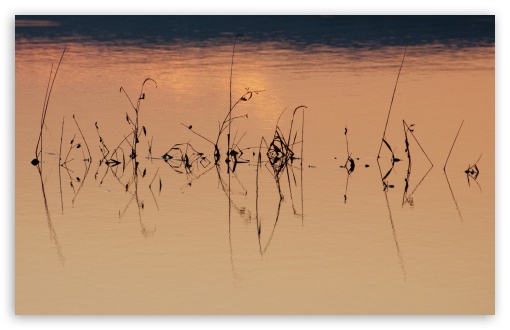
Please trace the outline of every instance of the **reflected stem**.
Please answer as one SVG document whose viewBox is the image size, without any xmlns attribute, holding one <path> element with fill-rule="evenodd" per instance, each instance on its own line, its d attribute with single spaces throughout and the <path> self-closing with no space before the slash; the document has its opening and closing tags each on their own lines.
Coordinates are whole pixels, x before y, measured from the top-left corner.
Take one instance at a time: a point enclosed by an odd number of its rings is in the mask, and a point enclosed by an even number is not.
<svg viewBox="0 0 510 330">
<path fill-rule="evenodd" d="M 455 197 L 450 183 L 446 171 L 444 172 L 445 176 L 449 189 L 451 193 L 451 195 L 458 213 L 462 223 L 463 222 L 464 222 L 461 212 L 461 211 L 458 205 L 457 201 Z"/>
<path fill-rule="evenodd" d="M 61 210 L 62 214 L 64 213 L 63 202 L 62 182 L 61 177 L 61 171 L 62 163 L 61 165 L 62 157 L 61 159 L 62 153 L 62 143 L 63 139 L 64 123 L 65 117 L 63 117 L 62 123 L 61 136 L 59 154 L 59 169 L 58 173 L 59 177 L 60 195 L 61 199 Z"/>
<path fill-rule="evenodd" d="M 407 277 L 404 262 L 399 245 L 397 237 L 396 230 L 393 220 L 390 204 L 388 198 L 387 191 L 385 188 L 384 192 L 386 203 L 388 209 L 389 217 L 393 235 L 393 237 L 397 252 L 397 256 L 399 260 L 404 280 L 407 284 Z M 377 161 L 381 177 L 381 181 L 383 181 L 382 173 L 379 162 L 379 158 Z M 388 173 L 386 176 L 387 177 Z"/>
<path fill-rule="evenodd" d="M 45 210 L 47 218 L 47 224 L 49 229 L 50 235 L 50 239 L 55 245 L 59 259 L 59 260 L 63 267 L 65 263 L 65 259 L 63 255 L 61 247 L 58 240 L 57 234 L 53 226 L 53 225 L 48 205 L 48 203 L 45 191 L 44 181 L 42 175 L 42 165 L 41 167 L 38 163 L 37 167 L 39 174 L 41 185 Z"/>
</svg>

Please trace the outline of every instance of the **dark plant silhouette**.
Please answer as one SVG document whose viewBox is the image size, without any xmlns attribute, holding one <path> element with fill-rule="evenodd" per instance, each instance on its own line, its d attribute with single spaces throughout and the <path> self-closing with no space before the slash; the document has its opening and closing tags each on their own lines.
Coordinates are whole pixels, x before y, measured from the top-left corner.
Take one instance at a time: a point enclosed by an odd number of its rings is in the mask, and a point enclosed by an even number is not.
<svg viewBox="0 0 510 330">
<path fill-rule="evenodd" d="M 433 164 L 432 162 L 414 134 L 414 124 L 408 125 L 403 119 L 403 124 L 405 139 L 405 151 L 407 155 L 408 159 L 408 165 L 407 174 L 405 180 L 405 187 L 404 189 L 402 205 L 404 205 L 407 203 L 412 206 L 414 206 L 414 202 L 413 195 L 424 180 L 433 168 Z M 415 141 L 420 148 L 422 152 L 426 157 L 430 164 L 430 166 L 428 170 L 410 193 L 408 193 L 409 185 L 411 174 L 412 167 L 411 152 L 410 145 L 408 137 L 408 133 L 412 136 Z"/>
<path fill-rule="evenodd" d="M 351 175 L 351 174 L 355 169 L 355 162 L 349 150 L 349 146 L 348 139 L 347 135 L 348 131 L 347 127 L 345 127 L 344 134 L 346 142 L 346 146 L 347 158 L 345 164 L 340 166 L 341 168 L 345 168 L 347 173 L 346 185 L 344 195 L 344 203 L 348 202 L 347 201 L 347 194 L 349 179 Z"/>
<path fill-rule="evenodd" d="M 459 207 L 450 184 L 446 170 L 446 167 L 451 154 L 458 137 L 464 122 L 464 120 L 463 119 L 451 147 L 444 165 L 443 169 L 444 173 L 451 195 L 460 218 L 463 223 L 463 218 Z"/>
<path fill-rule="evenodd" d="M 470 181 L 474 181 L 476 183 L 480 190 L 480 192 L 482 191 L 481 187 L 478 182 L 477 180 L 478 176 L 480 173 L 480 171 L 477 165 L 482 156 L 482 154 L 480 154 L 480 155 L 476 162 L 472 165 L 468 165 L 468 168 L 464 171 L 466 174 L 469 187 L 470 185 Z"/>
<path fill-rule="evenodd" d="M 225 162 L 228 164 L 227 171 L 235 171 L 237 164 L 241 162 L 248 162 L 245 160 L 241 160 L 243 152 L 239 147 L 239 142 L 243 139 L 244 135 L 238 140 L 232 138 L 231 133 L 232 123 L 236 120 L 242 118 L 248 118 L 248 114 L 233 116 L 233 113 L 237 106 L 241 103 L 249 101 L 253 96 L 263 92 L 263 90 L 253 91 L 248 87 L 245 92 L 241 95 L 235 103 L 233 103 L 232 96 L 232 87 L 233 73 L 235 50 L 238 37 L 246 38 L 242 34 L 238 34 L 235 38 L 234 43 L 231 60 L 230 75 L 229 100 L 229 109 L 223 121 L 219 123 L 217 136 L 214 142 L 210 139 L 204 136 L 193 129 L 193 125 L 189 125 L 181 124 L 189 129 L 194 134 L 200 137 L 214 146 L 214 164 L 218 164 L 221 159 L 221 153 L 220 140 L 222 135 L 227 131 L 227 149 Z"/>
<path fill-rule="evenodd" d="M 285 111 L 284 109 L 277 122 L 273 139 L 269 145 L 263 136 L 261 139 L 257 157 L 256 188 L 256 211 L 257 233 L 259 244 L 260 255 L 264 255 L 271 242 L 279 219 L 282 204 L 284 197 L 281 186 L 281 176 L 283 172 L 287 173 L 287 180 L 289 188 L 289 194 L 293 211 L 295 215 L 300 216 L 303 222 L 304 215 L 303 194 L 303 162 L 304 140 L 304 111 L 307 107 L 302 105 L 295 108 L 292 117 L 288 136 L 286 139 L 278 122 Z M 263 248 L 261 243 L 262 223 L 259 214 L 259 172 L 262 166 L 262 149 L 266 150 L 267 161 L 265 161 L 266 166 L 275 181 L 278 190 L 279 198 L 274 224 L 269 239 Z M 298 213 L 295 206 L 292 191 L 292 183 L 296 184 L 296 178 L 293 169 L 295 159 L 300 161 L 299 168 L 301 175 L 301 213 Z M 296 118 L 296 114 L 300 109 L 302 114 L 301 119 L 302 123 L 300 132 L 301 140 L 297 140 L 298 130 L 294 131 L 294 122 Z M 300 157 L 296 157 L 295 146 L 301 144 L 300 153 Z"/>
<path fill-rule="evenodd" d="M 139 146 L 142 135 L 147 138 L 147 128 L 140 123 L 140 119 L 141 103 L 146 97 L 144 90 L 146 84 L 150 82 L 157 88 L 157 83 L 151 78 L 146 78 L 142 84 L 140 92 L 135 105 L 122 86 L 119 91 L 125 95 L 134 111 L 134 118 L 127 111 L 125 118 L 131 130 L 119 143 L 115 148 L 109 149 L 100 133 L 98 123 L 95 123 L 96 130 L 99 138 L 99 146 L 102 156 L 95 177 L 97 180 L 100 167 L 104 164 L 106 166 L 106 170 L 100 181 L 101 186 L 107 173 L 111 172 L 116 180 L 125 190 L 131 197 L 122 212 L 119 209 L 119 218 L 123 217 L 131 203 L 135 201 L 142 235 L 146 237 L 154 233 L 156 228 L 149 230 L 142 219 L 142 211 L 145 207 L 144 201 L 140 198 L 139 189 L 140 180 L 146 178 L 147 172 L 147 168 L 141 165 L 142 156 L 139 156 Z M 149 186 L 152 196 L 156 199 L 152 192 L 152 184 L 155 178 L 155 174 Z M 152 144 L 148 143 L 150 150 Z M 132 170 L 128 171 L 130 164 Z M 160 178 L 160 190 L 162 185 Z M 157 209 L 159 207 L 156 202 Z"/>
<path fill-rule="evenodd" d="M 86 140 L 76 119 L 75 115 L 72 116 L 80 135 L 76 138 L 76 132 L 73 136 L 70 142 L 68 151 L 64 159 L 62 159 L 62 150 L 65 118 L 63 118 L 62 125 L 62 129 L 60 142 L 59 173 L 59 180 L 62 210 L 62 214 L 64 212 L 63 197 L 61 173 L 61 169 L 66 170 L 69 180 L 69 184 L 72 189 L 74 194 L 71 202 L 74 204 L 88 176 L 92 160 L 92 156 Z M 82 175 L 76 172 L 78 169 L 72 164 L 82 161 L 85 167 L 81 171 Z M 76 153 L 81 154 L 81 158 L 79 155 L 71 156 Z M 78 157 L 74 163 L 72 163 L 76 156 Z"/>
<path fill-rule="evenodd" d="M 65 260 L 56 230 L 55 230 L 48 203 L 45 187 L 45 181 L 43 177 L 43 131 L 47 124 L 45 123 L 51 95 L 58 71 L 62 62 L 66 50 L 66 46 L 63 51 L 54 74 L 53 73 L 53 64 L 51 68 L 43 107 L 40 124 L 40 130 L 38 139 L 35 150 L 35 157 L 30 163 L 37 168 L 41 186 L 46 217 L 47 219 L 47 224 L 49 231 L 50 240 L 52 241 L 56 248 L 60 263 L 64 266 Z M 62 155 L 60 150 L 59 155 L 59 159 L 61 159 Z"/>
<path fill-rule="evenodd" d="M 397 88 L 398 83 L 401 71 L 404 63 L 405 57 L 407 51 L 407 47 L 408 45 L 406 44 L 403 57 L 401 63 L 397 77 L 392 96 L 389 109 L 383 134 L 381 141 L 380 147 L 378 153 L 377 158 L 379 158 L 382 149 L 383 143 L 387 145 L 391 152 L 391 148 L 389 145 L 385 140 L 387 127 L 388 125 L 394 99 Z"/>
<path fill-rule="evenodd" d="M 40 126 L 40 131 L 35 151 L 35 158 L 30 163 L 35 166 L 42 162 L 43 146 L 43 130 L 46 126 L 45 123 L 46 117 L 51 95 L 55 81 L 67 47 L 65 47 L 63 51 L 56 69 L 53 75 L 53 64 L 51 68 L 49 79 L 48 83 L 44 102 L 42 112 Z"/>
</svg>

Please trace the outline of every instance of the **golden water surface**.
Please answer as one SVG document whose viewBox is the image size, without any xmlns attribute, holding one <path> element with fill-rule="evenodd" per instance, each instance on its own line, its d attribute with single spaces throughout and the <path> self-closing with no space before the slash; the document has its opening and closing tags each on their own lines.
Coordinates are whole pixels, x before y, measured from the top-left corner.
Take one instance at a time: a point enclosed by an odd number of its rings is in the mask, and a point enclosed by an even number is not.
<svg viewBox="0 0 510 330">
<path fill-rule="evenodd" d="M 50 98 L 44 126 L 41 171 L 30 163 L 35 156 L 50 69 L 54 73 L 65 44 L 35 44 L 20 42 L 16 46 L 16 238 L 16 314 L 493 314 L 495 297 L 494 232 L 494 47 L 447 48 L 439 45 L 409 46 L 401 71 L 385 136 L 398 161 L 383 184 L 381 179 L 391 167 L 391 153 L 385 145 L 377 158 L 405 46 L 351 49 L 324 46 L 303 50 L 276 43 L 237 42 L 232 81 L 233 103 L 248 89 L 261 92 L 236 106 L 233 116 L 244 116 L 232 122 L 231 133 L 248 163 L 239 163 L 234 173 L 228 173 L 225 161 L 227 132 L 220 137 L 221 161 L 214 167 L 214 146 L 184 126 L 215 142 L 219 126 L 228 112 L 232 46 L 213 45 L 204 48 L 191 44 L 162 48 L 104 45 L 92 43 L 68 43 Z M 277 122 L 286 139 L 295 107 L 306 106 L 297 111 L 292 129 L 297 132 L 296 159 L 279 177 L 282 201 L 263 148 L 261 167 L 256 167 L 261 137 L 271 143 Z M 135 105 L 144 79 L 153 78 L 145 84 L 138 121 L 146 130 L 138 145 L 136 187 L 126 141 L 123 164 L 111 169 L 102 160 L 102 143 L 112 150 L 126 138 L 132 143 L 130 119 L 137 117 L 121 86 Z M 161 158 L 174 144 L 189 143 L 211 163 L 195 164 L 190 174 L 179 161 L 174 169 Z M 344 166 L 348 157 L 346 141 L 356 169 L 349 174 Z M 479 173 L 476 179 L 463 172 L 476 162 Z M 407 133 L 412 166 L 409 176 L 405 139 Z M 403 119 L 414 131 L 405 131 Z"/>
</svg>

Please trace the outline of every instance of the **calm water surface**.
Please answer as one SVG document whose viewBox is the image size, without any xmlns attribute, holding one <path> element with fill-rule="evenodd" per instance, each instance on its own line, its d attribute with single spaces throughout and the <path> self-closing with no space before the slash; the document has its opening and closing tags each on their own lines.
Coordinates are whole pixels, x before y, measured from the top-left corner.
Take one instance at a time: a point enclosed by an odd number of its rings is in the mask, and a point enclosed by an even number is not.
<svg viewBox="0 0 510 330">
<path fill-rule="evenodd" d="M 229 108 L 229 84 L 233 38 L 232 34 L 204 40 L 167 43 L 107 43 L 95 40 L 16 37 L 16 313 L 21 314 L 260 314 L 494 314 L 494 45 L 451 47 L 443 43 L 409 44 L 400 75 L 385 138 L 399 160 L 382 183 L 382 178 L 391 168 L 391 151 L 384 145 L 378 162 L 377 157 L 405 44 L 350 48 L 325 43 L 302 47 L 279 40 L 250 40 L 249 34 L 236 45 L 232 84 L 234 102 L 249 89 L 261 92 L 236 107 L 233 116 L 245 116 L 234 121 L 230 131 L 248 163 L 241 163 L 229 175 L 225 161 L 227 133 L 220 138 L 222 161 L 214 167 L 214 146 L 182 125 L 192 125 L 194 131 L 213 141 Z M 261 137 L 271 143 L 277 122 L 286 138 L 291 128 L 292 111 L 303 104 L 307 109 L 297 111 L 291 131 L 297 133 L 296 160 L 283 171 L 279 181 L 282 199 L 263 148 L 261 166 L 257 172 L 257 158 Z M 123 142 L 124 158 L 117 168 L 100 163 L 103 144 L 113 151 L 132 131 L 127 119 L 137 117 L 122 88 L 136 104 L 144 79 L 153 78 L 145 86 L 138 120 L 146 129 L 138 145 L 138 172 L 135 186 L 127 142 Z M 41 116 L 51 66 L 54 72 L 64 46 L 68 46 L 52 90 L 44 130 L 41 173 L 31 163 L 39 135 Z M 166 163 L 161 157 L 178 143 L 189 143 L 208 160 L 194 164 L 189 174 L 181 162 Z M 356 168 L 349 174 L 344 167 L 348 158 L 346 138 Z M 480 173 L 475 180 L 463 171 L 475 162 Z M 443 167 L 462 121 L 462 127 L 448 161 L 446 177 Z M 412 163 L 410 173 L 405 141 L 407 135 Z M 69 161 L 59 170 L 59 154 Z M 403 120 L 413 128 L 405 132 Z"/>
</svg>

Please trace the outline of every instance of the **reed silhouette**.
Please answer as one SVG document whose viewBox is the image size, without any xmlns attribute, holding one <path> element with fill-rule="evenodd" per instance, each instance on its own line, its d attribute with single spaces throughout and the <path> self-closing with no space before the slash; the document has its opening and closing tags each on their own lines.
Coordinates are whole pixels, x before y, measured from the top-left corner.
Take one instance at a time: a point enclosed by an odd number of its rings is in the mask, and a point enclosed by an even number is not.
<svg viewBox="0 0 510 330">
<path fill-rule="evenodd" d="M 268 144 L 264 137 L 261 138 L 257 157 L 256 186 L 256 211 L 257 233 L 259 244 L 259 250 L 261 255 L 265 254 L 271 242 L 277 226 L 284 197 L 282 190 L 281 180 L 283 172 L 285 171 L 288 184 L 291 205 L 294 215 L 299 216 L 303 225 L 304 219 L 303 180 L 303 163 L 304 141 L 304 115 L 306 106 L 301 105 L 294 109 L 290 123 L 289 133 L 286 138 L 279 124 L 281 118 L 285 110 L 281 113 L 276 125 L 272 141 Z M 259 215 L 259 173 L 263 162 L 274 180 L 276 184 L 279 196 L 278 204 L 274 223 L 268 240 L 263 248 L 261 241 L 262 227 L 262 222 Z M 292 190 L 292 185 L 297 186 L 296 177 L 294 173 L 294 160 L 300 160 L 299 169 L 301 176 L 300 182 L 301 198 L 301 213 L 297 212 L 294 202 Z M 298 131 L 294 131 L 294 123 L 297 111 L 301 111 L 301 130 L 300 135 L 301 139 L 297 141 Z M 266 150 L 267 161 L 262 161 L 262 149 Z M 299 157 L 296 156 L 295 146 L 301 145 Z"/>
<path fill-rule="evenodd" d="M 283 198 L 279 182 L 280 182 L 280 177 L 283 172 L 289 165 L 293 165 L 295 160 L 300 160 L 300 167 L 302 167 L 304 144 L 303 138 L 304 132 L 304 110 L 308 107 L 302 105 L 295 108 L 292 115 L 289 132 L 286 138 L 279 124 L 279 122 L 286 109 L 281 114 L 277 121 L 273 137 L 269 145 L 264 137 L 262 137 L 259 152 L 262 147 L 262 142 L 265 145 L 267 161 L 266 165 L 277 183 L 278 188 L 281 198 Z M 297 140 L 298 133 L 293 126 L 297 111 L 301 111 L 302 115 L 301 140 Z M 295 150 L 295 145 L 301 145 L 301 156 L 297 158 Z"/>
<path fill-rule="evenodd" d="M 469 164 L 467 169 L 465 171 L 468 183 L 468 186 L 470 186 L 470 181 L 474 181 L 476 183 L 480 190 L 481 193 L 482 191 L 481 187 L 477 180 L 478 176 L 480 173 L 480 171 L 477 165 L 482 156 L 482 154 L 481 153 L 479 157 L 477 160 L 473 165 Z"/>
<path fill-rule="evenodd" d="M 464 119 L 461 123 L 451 147 L 444 165 L 443 170 L 446 174 L 446 167 L 452 152 L 456 142 L 459 135 L 464 122 Z"/>
<path fill-rule="evenodd" d="M 35 150 L 35 158 L 30 163 L 35 166 L 42 162 L 43 148 L 43 130 L 46 126 L 45 122 L 50 100 L 51 95 L 55 81 L 67 47 L 65 47 L 62 53 L 58 64 L 54 74 L 53 73 L 53 64 L 50 71 L 45 98 L 43 106 L 40 124 L 40 131 L 38 139 Z"/>
<path fill-rule="evenodd" d="M 123 137 L 115 148 L 108 147 L 100 132 L 98 123 L 96 121 L 95 126 L 99 141 L 99 149 L 101 153 L 101 158 L 94 178 L 97 180 L 100 169 L 105 164 L 106 169 L 98 185 L 102 185 L 107 174 L 111 173 L 114 178 L 130 197 L 123 210 L 119 210 L 119 218 L 122 219 L 129 207 L 134 202 L 136 205 L 137 213 L 142 235 L 145 237 L 151 236 L 157 228 L 149 229 L 142 219 L 142 212 L 145 207 L 145 202 L 140 196 L 140 188 L 141 180 L 147 179 L 147 167 L 141 163 L 143 157 L 139 156 L 140 151 L 139 147 L 142 137 L 147 138 L 147 130 L 146 126 L 141 124 L 140 118 L 142 101 L 146 99 L 145 87 L 147 83 L 152 83 L 157 89 L 157 82 L 151 78 L 147 78 L 142 82 L 139 94 L 135 104 L 131 99 L 124 88 L 120 87 L 119 91 L 125 95 L 134 113 L 133 118 L 127 111 L 125 115 L 126 121 L 131 131 Z M 148 186 L 148 188 L 158 209 L 160 208 L 152 191 L 152 184 L 158 172 L 159 168 Z M 148 155 L 151 155 L 152 139 L 146 143 L 148 144 Z M 160 192 L 162 186 L 161 177 L 160 179 Z"/>
<path fill-rule="evenodd" d="M 240 103 L 247 102 L 252 99 L 253 96 L 263 92 L 263 90 L 253 91 L 248 87 L 244 93 L 234 103 L 232 99 L 232 89 L 233 73 L 235 52 L 237 41 L 239 37 L 246 39 L 241 33 L 235 36 L 232 53 L 230 70 L 229 91 L 229 109 L 225 117 L 222 122 L 218 124 L 218 133 L 215 141 L 204 136 L 193 129 L 193 125 L 189 124 L 188 125 L 181 123 L 185 127 L 194 134 L 213 145 L 214 149 L 214 164 L 218 164 L 221 159 L 221 153 L 220 140 L 223 134 L 227 131 L 227 149 L 225 162 L 228 164 L 227 169 L 228 172 L 235 171 L 237 164 L 242 162 L 246 163 L 249 161 L 241 160 L 243 150 L 239 148 L 239 144 L 244 136 L 244 133 L 239 140 L 236 141 L 235 135 L 232 139 L 231 133 L 232 125 L 235 120 L 242 118 L 248 118 L 248 114 L 233 116 L 233 112 Z"/>
<path fill-rule="evenodd" d="M 164 162 L 174 173 L 185 175 L 187 182 L 186 187 L 191 187 L 194 181 L 216 170 L 219 188 L 225 195 L 228 201 L 228 227 L 230 255 L 233 270 L 232 213 L 237 214 L 249 222 L 255 214 L 259 251 L 263 256 L 268 250 L 288 200 L 294 215 L 304 223 L 303 163 L 305 114 L 307 107 L 303 105 L 295 107 L 288 122 L 281 119 L 290 113 L 286 109 L 281 112 L 271 137 L 261 136 L 258 147 L 246 147 L 242 145 L 247 132 L 237 132 L 234 124 L 240 119 L 248 119 L 248 111 L 239 113 L 241 106 L 265 90 L 253 90 L 246 88 L 237 99 L 233 97 L 234 63 L 238 42 L 247 38 L 240 34 L 235 37 L 231 57 L 229 81 L 229 107 L 222 121 L 218 121 L 218 131 L 215 137 L 208 137 L 200 133 L 196 125 L 181 123 L 190 132 L 211 145 L 212 151 L 207 153 L 198 150 L 194 141 L 174 143 L 159 157 L 153 157 L 154 137 L 149 134 L 150 128 L 142 119 L 141 105 L 148 95 L 146 89 L 150 86 L 158 87 L 156 81 L 150 77 L 145 79 L 136 98 L 132 98 L 122 86 L 118 91 L 124 94 L 132 109 L 125 112 L 125 120 L 129 128 L 113 144 L 103 138 L 98 122 L 94 123 L 99 142 L 98 147 L 100 154 L 95 179 L 101 186 L 108 174 L 124 191 L 128 199 L 126 205 L 119 212 L 119 218 L 123 218 L 134 204 L 143 237 L 155 233 L 156 227 L 149 229 L 142 216 L 146 205 L 144 197 L 150 195 L 158 212 L 165 173 L 153 165 Z M 85 184 L 92 162 L 93 156 L 75 115 L 73 115 L 75 126 L 67 124 L 62 117 L 58 167 L 61 209 L 63 215 L 67 193 L 72 189 L 72 205 L 76 201 Z M 391 188 L 395 188 L 396 164 L 402 160 L 395 154 L 400 145 L 388 142 L 387 131 L 397 89 L 407 51 L 406 44 L 395 83 L 377 157 L 377 161 L 397 255 L 405 282 L 407 276 L 388 195 Z M 430 173 L 434 165 L 415 134 L 415 125 L 403 121 L 405 151 L 408 162 L 401 205 L 414 205 L 414 194 Z M 61 250 L 51 220 L 43 179 L 43 132 L 47 131 L 46 120 L 52 92 L 66 49 L 65 47 L 55 71 L 51 69 L 41 116 L 39 135 L 32 164 L 38 168 L 51 238 L 61 257 Z M 261 196 L 265 193 L 259 185 L 263 167 L 267 170 L 276 186 L 279 199 L 274 201 L 275 210 L 272 225 L 266 226 L 261 216 Z M 255 211 L 239 203 L 240 195 L 248 199 L 249 193 L 242 181 L 242 168 L 256 165 Z M 348 130 L 345 126 L 346 161 L 340 167 L 345 169 L 347 174 L 344 197 L 346 203 L 350 176 L 356 169 L 361 167 L 349 148 Z M 464 122 L 462 121 L 444 164 L 443 170 L 457 210 L 462 221 L 462 215 L 446 172 L 446 168 Z M 413 170 L 418 148 L 431 165 L 422 177 Z M 478 165 L 480 158 L 465 170 L 469 187 L 473 181 L 481 188 L 477 180 L 480 172 Z M 383 163 L 383 147 L 389 155 L 389 167 Z M 67 177 L 70 184 L 64 188 L 61 179 Z M 247 159 L 252 151 L 257 163 Z M 148 188 L 148 194 L 143 195 L 142 188 Z M 300 191 L 300 203 L 297 197 L 296 191 Z M 290 126 L 287 132 L 282 123 Z"/>
<path fill-rule="evenodd" d="M 391 148 L 385 139 L 386 137 L 386 132 L 388 125 L 390 117 L 396 91 L 400 75 L 404 62 L 408 44 L 406 44 L 400 67 L 398 73 L 393 92 L 387 117 L 386 122 L 381 140 L 381 142 L 378 153 L 377 158 L 380 158 L 381 151 L 382 149 L 383 143 L 391 150 Z M 393 156 L 393 151 L 392 154 Z"/>
<path fill-rule="evenodd" d="M 69 184 L 73 191 L 73 196 L 71 202 L 74 206 L 75 201 L 84 185 L 91 167 L 92 157 L 91 153 L 86 140 L 76 119 L 75 115 L 72 116 L 79 134 L 78 137 L 74 134 L 70 142 L 68 151 L 64 159 L 59 156 L 59 182 L 60 190 L 62 215 L 64 211 L 61 171 L 61 169 L 65 169 L 69 180 Z M 60 143 L 60 155 L 62 155 L 62 151 L 64 128 L 65 116 L 62 121 L 62 127 Z M 81 162 L 85 165 L 81 168 L 75 163 Z M 81 150 L 81 158 L 80 155 L 75 155 L 76 153 L 80 154 Z M 82 172 L 82 176 L 78 174 Z"/>
<path fill-rule="evenodd" d="M 387 129 L 396 92 L 400 75 L 404 62 L 407 50 L 408 43 L 406 44 L 395 84 L 393 92 L 383 133 L 381 140 L 381 142 L 377 156 L 377 161 L 379 169 L 381 176 L 381 181 L 383 185 L 383 190 L 387 190 L 388 188 L 392 188 L 395 186 L 387 181 L 386 180 L 393 170 L 396 162 L 400 162 L 402 160 L 394 156 L 394 152 L 390 145 L 386 139 L 386 133 Z M 391 166 L 384 176 L 382 173 L 381 167 L 379 161 L 381 157 L 381 152 L 384 144 L 391 153 L 390 161 Z"/>
<path fill-rule="evenodd" d="M 65 264 L 65 258 L 63 254 L 61 245 L 59 241 L 57 233 L 55 229 L 49 208 L 45 185 L 45 180 L 43 177 L 43 163 L 44 165 L 43 156 L 43 132 L 46 127 L 47 130 L 46 122 L 46 118 L 50 100 L 51 94 L 53 90 L 54 84 L 67 47 L 64 48 L 54 74 L 53 71 L 53 64 L 51 68 L 43 106 L 40 123 L 40 129 L 38 139 L 35 150 L 35 157 L 30 163 L 37 168 L 38 174 L 40 181 L 44 207 L 46 216 L 50 239 L 50 240 L 55 246 L 59 260 L 63 267 Z M 58 154 L 59 158 L 59 164 L 62 157 L 61 149 Z M 59 179 L 60 177 L 60 170 L 59 172 Z M 62 207 L 62 214 L 63 212 L 63 205 Z M 62 125 L 62 131 L 63 129 L 63 123 Z"/>
<path fill-rule="evenodd" d="M 414 202 L 413 195 L 431 171 L 433 167 L 433 164 L 429 157 L 414 134 L 414 124 L 408 125 L 404 119 L 403 121 L 403 126 L 405 138 L 405 151 L 407 155 L 408 159 L 408 165 L 403 196 L 402 201 L 402 206 L 408 204 L 414 207 Z M 415 186 L 409 194 L 408 192 L 409 188 L 412 169 L 411 150 L 409 141 L 408 134 L 413 138 L 415 142 L 419 147 L 429 162 L 430 166 L 426 173 L 422 176 L 418 183 Z"/>
<path fill-rule="evenodd" d="M 388 198 L 388 193 L 386 189 L 384 192 L 386 203 L 386 205 L 388 209 L 388 213 L 394 242 L 396 250 L 397 255 L 401 269 L 403 278 L 405 283 L 407 283 L 407 274 L 404 261 L 400 247 L 394 221 L 391 210 L 390 204 Z"/>
<path fill-rule="evenodd" d="M 449 152 L 444 165 L 443 170 L 451 195 L 455 205 L 456 209 L 461 220 L 461 222 L 465 222 L 462 216 L 461 211 L 458 204 L 454 194 L 447 174 L 446 167 L 454 147 L 461 130 L 464 122 L 464 120 L 463 120 L 460 125 Z"/>
<path fill-rule="evenodd" d="M 43 176 L 43 170 L 42 163 L 40 163 L 35 165 L 37 168 L 39 176 L 43 198 L 43 200 L 49 233 L 50 241 L 54 244 L 60 262 L 63 267 L 65 264 L 65 259 L 60 242 L 59 241 L 57 233 L 55 229 L 49 208 L 48 203 Z"/>
<path fill-rule="evenodd" d="M 347 135 L 348 131 L 347 127 L 345 127 L 344 134 L 346 143 L 346 147 L 347 157 L 344 165 L 340 165 L 340 168 L 345 168 L 347 173 L 346 186 L 345 185 L 344 198 L 344 203 L 348 202 L 347 201 L 347 193 L 349 181 L 351 174 L 355 169 L 355 162 L 353 158 L 352 159 L 352 154 L 349 150 L 349 146 L 348 139 Z"/>
<path fill-rule="evenodd" d="M 262 137 L 260 144 L 257 159 L 256 182 L 256 215 L 255 215 L 257 227 L 257 235 L 259 247 L 259 252 L 262 257 L 265 254 L 272 241 L 280 215 L 281 207 L 283 200 L 283 196 L 281 191 L 279 182 L 279 178 L 273 176 L 277 183 L 279 196 L 277 208 L 274 223 L 271 229 L 269 237 L 265 245 L 263 246 L 261 237 L 262 233 L 262 220 L 259 214 L 259 174 L 260 170 L 262 166 L 262 151 L 261 153 L 263 139 Z"/>
<path fill-rule="evenodd" d="M 103 164 L 106 166 L 106 169 L 103 176 L 102 176 L 99 184 L 102 185 L 105 178 L 109 171 L 112 171 L 113 176 L 118 180 L 122 186 L 122 182 L 120 182 L 119 175 L 121 175 L 125 168 L 124 166 L 118 166 L 125 163 L 125 158 L 123 152 L 121 160 L 119 160 L 117 151 L 120 149 L 121 151 L 120 144 L 115 150 L 115 155 L 112 154 L 106 144 L 99 131 L 99 127 L 97 122 L 95 122 L 95 127 L 98 135 L 100 146 L 99 144 L 99 148 L 101 152 L 102 158 L 99 163 L 95 176 L 95 180 L 97 180 L 99 172 Z M 118 172 L 120 168 L 121 173 Z"/>
<path fill-rule="evenodd" d="M 464 222 L 463 216 L 462 215 L 461 210 L 456 199 L 452 188 L 446 172 L 444 172 L 446 181 L 447 181 L 448 187 L 449 189 L 456 208 L 458 214 L 461 221 L 462 222 Z"/>
<path fill-rule="evenodd" d="M 175 144 L 161 157 L 166 164 L 177 173 L 181 174 L 185 173 L 189 179 L 196 178 L 200 170 L 208 168 L 211 162 L 204 153 L 198 151 L 188 142 L 186 143 L 181 143 Z"/>
</svg>

